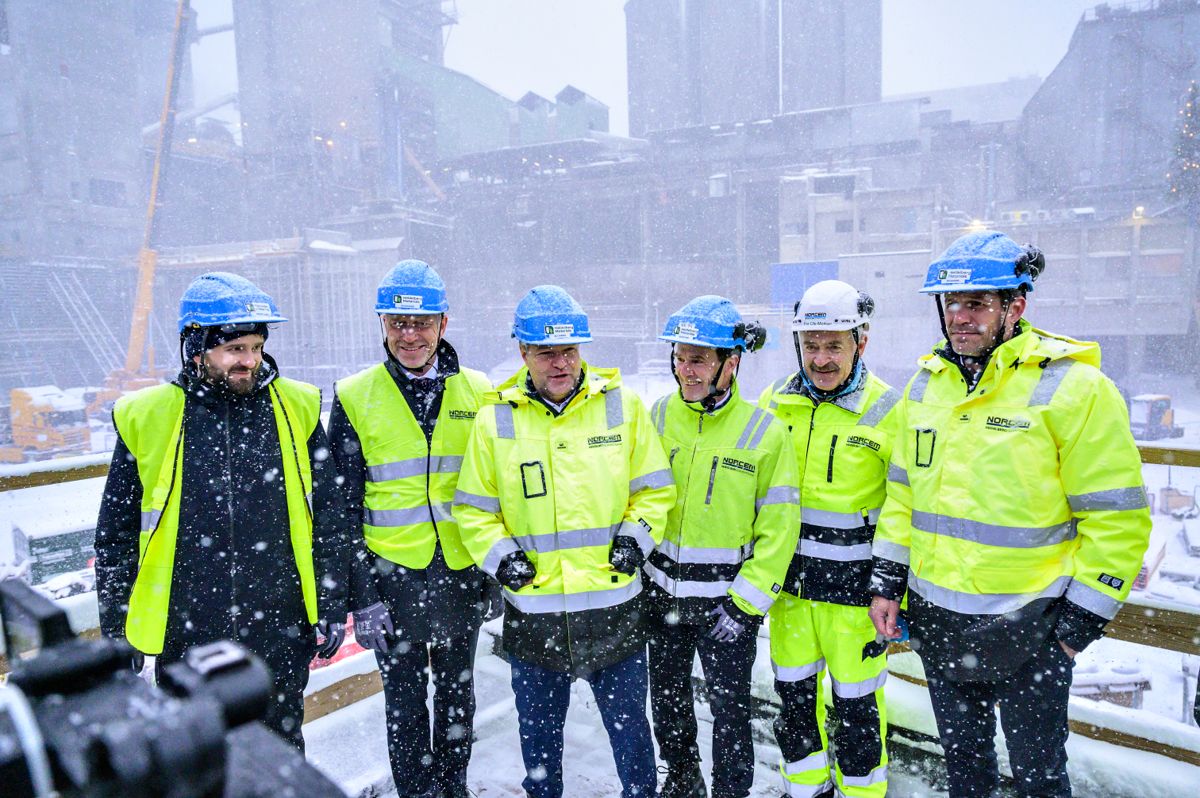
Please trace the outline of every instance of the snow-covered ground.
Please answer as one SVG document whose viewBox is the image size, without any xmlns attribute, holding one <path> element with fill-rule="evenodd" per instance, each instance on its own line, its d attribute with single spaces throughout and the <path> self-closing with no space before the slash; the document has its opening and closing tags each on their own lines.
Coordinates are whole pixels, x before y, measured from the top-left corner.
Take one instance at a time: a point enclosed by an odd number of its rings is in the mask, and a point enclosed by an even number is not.
<svg viewBox="0 0 1200 798">
<path fill-rule="evenodd" d="M 499 621 L 488 624 L 480 638 L 475 674 L 477 697 L 476 742 L 468 772 L 468 784 L 479 798 L 524 795 L 520 785 L 523 778 L 516 715 L 508 665 L 491 652 Z M 303 727 L 310 761 L 337 780 L 349 794 L 357 796 L 386 796 L 394 794 L 387 757 L 384 729 L 383 698 L 380 693 L 312 722 Z M 1072 779 L 1078 798 L 1120 798 L 1138 796 L 1191 796 L 1200 782 L 1200 768 L 1072 734 L 1068 746 Z M 607 738 L 588 684 L 575 682 L 565 730 L 564 762 L 566 794 L 574 798 L 608 798 L 620 792 Z M 933 785 L 942 779 L 938 748 L 927 743 L 912 747 L 892 742 L 889 795 L 895 798 L 941 798 L 947 794 Z M 886 686 L 892 722 L 927 735 L 935 734 L 927 693 L 920 687 L 892 677 Z M 779 756 L 767 718 L 755 717 L 755 780 L 752 797 L 780 796 Z M 762 638 L 754 676 L 755 696 L 773 700 L 766 638 Z M 705 703 L 697 705 L 701 749 L 706 777 L 711 771 L 711 716 Z M 339 663 L 338 677 L 372 669 L 374 655 L 363 653 Z M 893 669 L 920 676 L 919 663 L 913 654 L 896 656 Z M 315 674 L 310 691 L 326 685 L 329 676 Z M 999 738 L 1002 766 L 1006 767 L 1003 745 Z M 1109 705 L 1097 705 L 1100 716 Z M 1087 717 L 1094 723 L 1104 718 Z"/>
</svg>

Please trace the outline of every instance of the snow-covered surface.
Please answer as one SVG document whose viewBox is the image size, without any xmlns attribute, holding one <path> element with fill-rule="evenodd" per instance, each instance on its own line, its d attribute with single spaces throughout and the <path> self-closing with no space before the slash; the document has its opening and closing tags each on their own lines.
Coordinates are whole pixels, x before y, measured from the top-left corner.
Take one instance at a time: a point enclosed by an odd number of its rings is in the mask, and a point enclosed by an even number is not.
<svg viewBox="0 0 1200 798">
<path fill-rule="evenodd" d="M 492 653 L 493 637 L 498 631 L 498 622 L 491 622 L 480 637 L 475 674 L 477 705 L 474 751 L 468 771 L 468 784 L 479 798 L 521 796 L 522 768 L 509 666 Z M 337 780 L 352 795 L 393 795 L 384 730 L 383 697 L 380 693 L 304 726 L 309 760 Z M 1068 742 L 1070 774 L 1078 797 L 1191 796 L 1200 782 L 1200 768 L 1152 754 L 1073 735 Z M 582 680 L 574 683 L 565 731 L 564 761 L 566 794 L 575 798 L 606 798 L 620 793 L 610 749 L 590 688 Z M 885 686 L 891 723 L 931 736 L 936 735 L 928 694 L 923 688 L 892 677 Z M 926 767 L 908 746 L 892 744 L 889 795 L 893 798 L 940 798 L 946 794 L 931 785 Z M 752 797 L 779 796 L 778 754 L 767 720 L 755 719 L 755 780 Z M 761 638 L 753 679 L 755 695 L 774 700 L 765 636 Z M 696 706 L 704 773 L 711 773 L 711 715 L 706 704 Z M 1089 722 L 1108 721 L 1111 705 L 1099 706 L 1094 714 L 1079 711 L 1078 699 L 1072 700 L 1072 716 Z M 892 658 L 892 669 L 920 675 L 919 660 L 911 653 Z M 374 664 L 370 654 L 361 654 L 343 662 L 344 673 L 358 672 L 364 663 Z M 1002 768 L 1009 772 L 1001 734 L 997 738 Z M 924 743 L 920 747 L 939 755 L 937 746 Z"/>
<path fill-rule="evenodd" d="M 13 491 L 0 492 L 0 516 L 23 531 L 29 539 L 94 528 L 97 518 L 105 481 L 103 477 L 34 487 Z"/>
</svg>

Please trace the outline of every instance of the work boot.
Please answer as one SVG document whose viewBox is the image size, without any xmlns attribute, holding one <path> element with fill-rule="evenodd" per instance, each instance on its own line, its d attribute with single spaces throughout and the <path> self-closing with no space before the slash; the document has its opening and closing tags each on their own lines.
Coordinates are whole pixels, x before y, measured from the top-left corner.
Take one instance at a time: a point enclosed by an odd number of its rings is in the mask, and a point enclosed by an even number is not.
<svg viewBox="0 0 1200 798">
<path fill-rule="evenodd" d="M 662 788 L 658 794 L 658 798 L 708 798 L 708 792 L 698 764 L 692 764 L 679 767 L 672 766 L 668 768 L 666 779 Z"/>
</svg>

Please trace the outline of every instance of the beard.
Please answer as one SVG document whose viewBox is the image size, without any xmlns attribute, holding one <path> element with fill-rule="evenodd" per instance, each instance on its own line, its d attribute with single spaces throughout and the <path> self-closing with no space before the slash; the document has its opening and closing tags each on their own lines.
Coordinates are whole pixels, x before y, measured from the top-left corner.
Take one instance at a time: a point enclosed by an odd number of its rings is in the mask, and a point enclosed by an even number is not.
<svg viewBox="0 0 1200 798">
<path fill-rule="evenodd" d="M 202 362 L 203 380 L 216 388 L 234 395 L 243 396 L 251 394 L 258 385 L 258 377 L 262 368 L 261 364 L 252 369 L 235 368 L 227 370 L 219 368 L 208 362 Z"/>
</svg>

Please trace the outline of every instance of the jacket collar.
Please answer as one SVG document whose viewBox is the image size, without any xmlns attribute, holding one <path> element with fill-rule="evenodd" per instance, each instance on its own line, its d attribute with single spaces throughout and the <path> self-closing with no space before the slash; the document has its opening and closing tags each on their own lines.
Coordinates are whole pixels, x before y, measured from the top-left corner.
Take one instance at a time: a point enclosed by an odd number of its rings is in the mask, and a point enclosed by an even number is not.
<svg viewBox="0 0 1200 798">
<path fill-rule="evenodd" d="M 457 353 L 453 346 L 443 337 L 439 342 L 436 349 L 437 379 L 443 382 L 460 371 L 460 365 Z M 387 356 L 384 364 L 390 375 L 398 382 L 412 380 L 408 372 L 384 345 Z"/>
<path fill-rule="evenodd" d="M 731 384 L 727 398 L 721 405 L 711 412 L 705 409 L 700 402 L 688 402 L 682 399 L 682 395 L 677 388 L 675 395 L 685 407 L 694 412 L 701 415 L 709 415 L 713 417 L 720 417 L 728 412 L 728 410 L 740 401 L 740 389 L 735 375 Z"/>
<path fill-rule="evenodd" d="M 1095 342 L 1078 340 L 1042 330 L 1022 319 L 1018 322 L 1019 332 L 994 350 L 977 385 L 985 382 L 1002 380 L 1004 375 L 1028 363 L 1040 365 L 1062 359 L 1073 359 L 1099 368 L 1101 360 L 1100 346 Z M 931 352 L 921 357 L 918 362 L 920 367 L 935 374 L 957 366 L 940 353 L 949 344 L 943 339 Z"/>
<path fill-rule="evenodd" d="M 584 361 L 582 365 L 582 382 L 575 394 L 561 412 L 565 414 L 594 396 L 602 394 L 620 387 L 622 383 L 619 370 L 615 368 L 592 367 Z M 487 395 L 491 401 L 508 403 L 516 406 L 541 401 L 534 395 L 527 391 L 528 367 L 522 367 L 519 371 L 501 383 Z"/>
<path fill-rule="evenodd" d="M 774 393 L 773 399 L 780 404 L 809 404 L 814 408 L 823 401 L 853 413 L 861 413 L 866 399 L 866 389 L 870 381 L 871 373 L 864 361 L 862 365 L 863 373 L 859 385 L 850 392 L 831 400 L 823 400 L 812 393 L 803 382 L 800 371 L 793 373 L 785 385 Z"/>
</svg>

